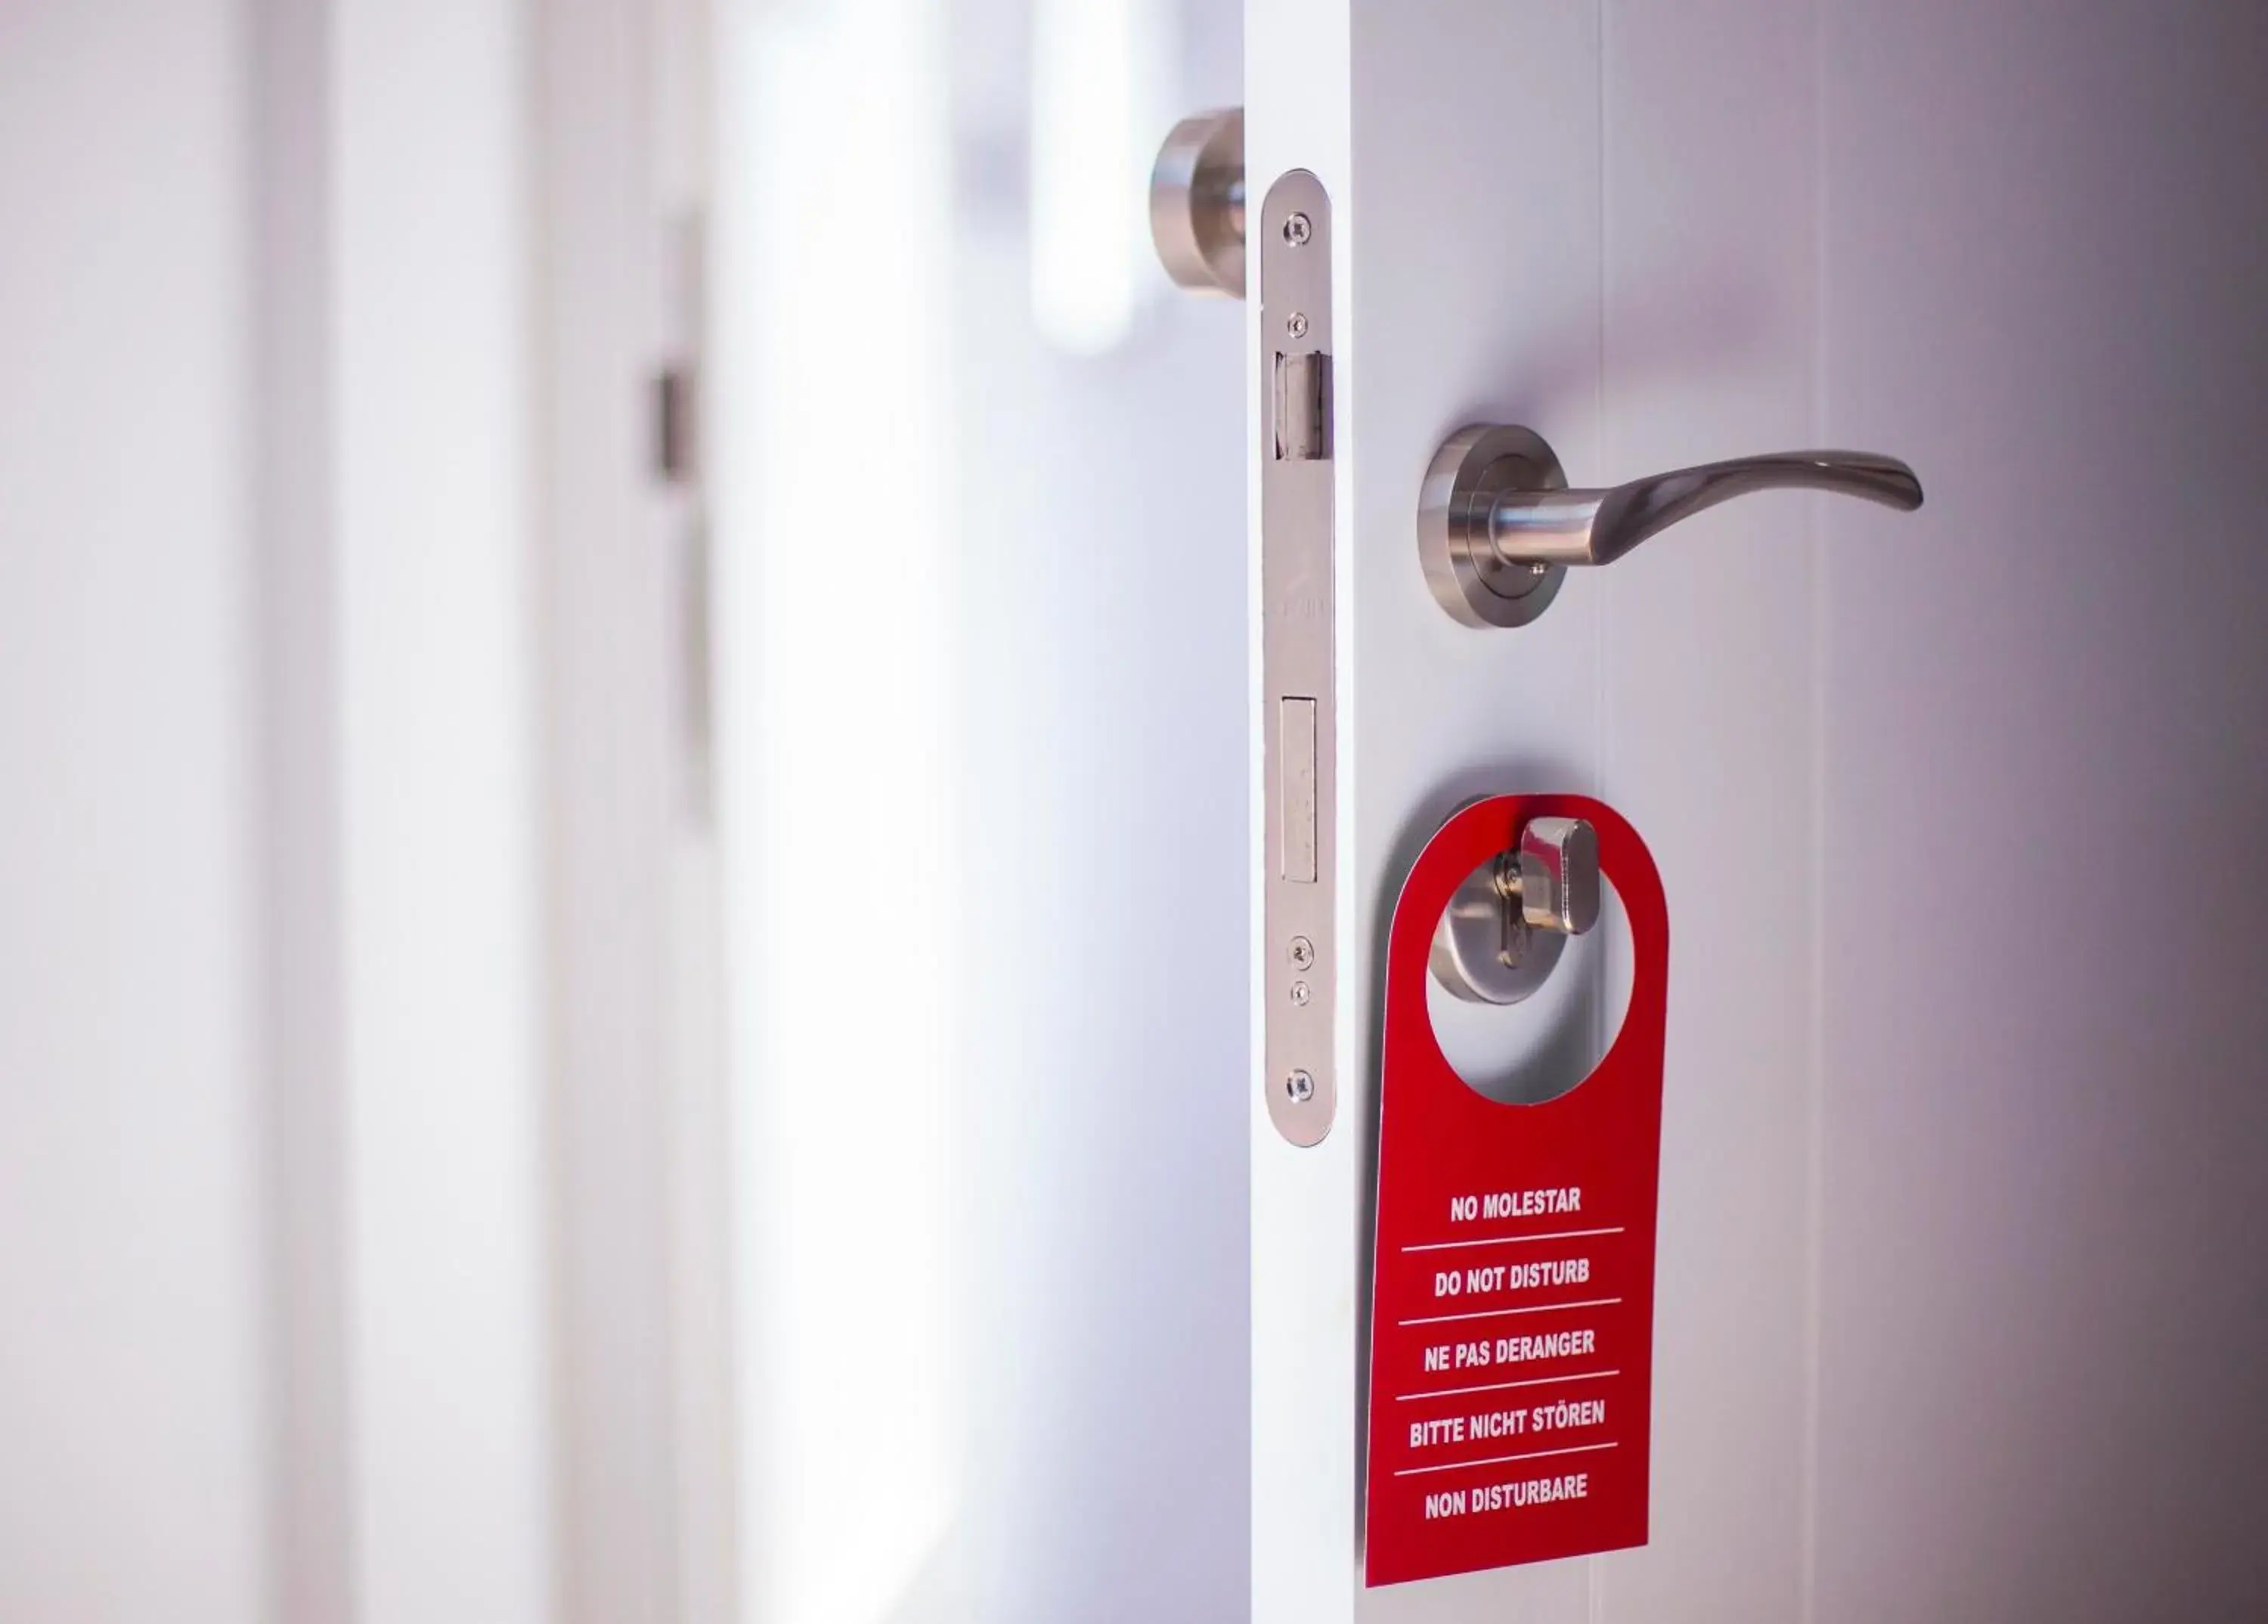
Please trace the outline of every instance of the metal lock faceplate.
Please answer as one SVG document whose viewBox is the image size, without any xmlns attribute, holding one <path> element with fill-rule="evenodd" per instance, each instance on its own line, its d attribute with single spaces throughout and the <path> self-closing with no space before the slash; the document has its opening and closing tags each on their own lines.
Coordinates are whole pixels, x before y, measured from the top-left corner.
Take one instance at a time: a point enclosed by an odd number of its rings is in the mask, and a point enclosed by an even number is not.
<svg viewBox="0 0 2268 1624">
<path fill-rule="evenodd" d="M 1290 171 L 1268 190 L 1256 239 L 1259 305 L 1262 705 L 1265 864 L 1263 881 L 1264 1093 L 1271 1121 L 1288 1141 L 1304 1147 L 1320 1143 L 1332 1126 L 1338 1096 L 1335 1049 L 1335 993 L 1345 952 L 1336 926 L 1336 796 L 1331 259 L 1329 197 L 1312 173 Z"/>
</svg>

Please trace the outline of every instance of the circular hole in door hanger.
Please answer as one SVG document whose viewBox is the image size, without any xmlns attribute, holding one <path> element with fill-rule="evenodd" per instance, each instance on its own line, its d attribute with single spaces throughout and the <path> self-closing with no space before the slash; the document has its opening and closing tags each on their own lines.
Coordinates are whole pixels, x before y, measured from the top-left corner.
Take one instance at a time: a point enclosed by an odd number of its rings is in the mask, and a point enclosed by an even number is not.
<svg viewBox="0 0 2268 1624">
<path fill-rule="evenodd" d="M 1426 985 L 1426 1008 L 1436 1042 L 1451 1067 L 1466 1084 L 1485 1098 L 1508 1104 L 1539 1104 L 1570 1093 L 1594 1071 L 1621 1029 L 1631 997 L 1632 958 L 1629 925 L 1618 895 L 1602 876 L 1596 926 L 1575 935 L 1523 925 L 1517 901 L 1508 902 L 1498 893 L 1499 859 L 1491 859 L 1462 882 L 1436 925 Z"/>
</svg>

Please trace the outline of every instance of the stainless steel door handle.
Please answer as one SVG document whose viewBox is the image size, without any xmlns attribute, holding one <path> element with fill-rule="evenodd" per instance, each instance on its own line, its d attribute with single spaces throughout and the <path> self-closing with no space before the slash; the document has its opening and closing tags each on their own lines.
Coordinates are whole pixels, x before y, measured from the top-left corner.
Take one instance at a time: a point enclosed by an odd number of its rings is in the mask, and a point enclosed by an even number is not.
<svg viewBox="0 0 2268 1624">
<path fill-rule="evenodd" d="M 1859 451 L 1800 451 L 1728 461 L 1649 476 L 1609 489 L 1569 490 L 1557 457 L 1541 437 L 1525 427 L 1482 424 L 1462 429 L 1441 444 L 1421 489 L 1418 527 L 1421 557 L 1429 585 L 1442 606 L 1461 623 L 1477 627 L 1523 625 L 1541 614 L 1555 595 L 1566 566 L 1610 564 L 1672 524 L 1737 496 L 1766 490 L 1812 489 L 1856 497 L 1908 512 L 1920 506 L 1924 493 L 1911 468 L 1896 458 Z"/>
<path fill-rule="evenodd" d="M 1180 286 L 1200 293 L 1243 299 L 1246 286 L 1246 204 L 1243 154 L 1243 109 L 1237 107 L 1203 112 L 1178 122 L 1162 143 L 1152 173 L 1149 198 L 1152 242 L 1167 275 Z"/>
</svg>

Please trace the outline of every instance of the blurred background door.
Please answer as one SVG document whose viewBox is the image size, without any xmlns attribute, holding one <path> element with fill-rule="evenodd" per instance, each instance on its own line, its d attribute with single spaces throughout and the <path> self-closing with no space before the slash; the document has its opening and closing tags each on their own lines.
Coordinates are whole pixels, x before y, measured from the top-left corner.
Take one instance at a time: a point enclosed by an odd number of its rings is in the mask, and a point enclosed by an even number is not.
<svg viewBox="0 0 2268 1624">
<path fill-rule="evenodd" d="M 399 1621 L 1241 1618 L 1246 1604 L 1242 411 L 1236 309 L 1169 301 L 1142 233 L 1142 170 L 1182 107 L 1237 99 L 1237 16 L 1176 1 L 130 0 L 97 6 L 24 2 L 0 16 L 0 1617 Z"/>
</svg>

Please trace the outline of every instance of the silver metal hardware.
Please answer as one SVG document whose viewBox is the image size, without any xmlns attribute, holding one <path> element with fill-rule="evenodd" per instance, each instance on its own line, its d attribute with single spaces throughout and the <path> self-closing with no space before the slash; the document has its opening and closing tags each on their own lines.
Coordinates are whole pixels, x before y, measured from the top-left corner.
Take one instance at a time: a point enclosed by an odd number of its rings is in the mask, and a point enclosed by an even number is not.
<svg viewBox="0 0 2268 1624">
<path fill-rule="evenodd" d="M 1586 820 L 1548 816 L 1531 819 L 1521 830 L 1517 851 L 1499 861 L 1497 886 L 1507 904 L 1516 903 L 1527 925 L 1564 934 L 1584 934 L 1596 925 L 1601 900 L 1597 839 L 1594 829 Z"/>
<path fill-rule="evenodd" d="M 652 466 L 656 476 L 666 485 L 689 485 L 696 476 L 695 447 L 695 414 L 697 395 L 690 365 L 675 362 L 661 369 L 653 379 Z"/>
<path fill-rule="evenodd" d="M 1246 289 L 1245 185 L 1243 159 L 1243 111 L 1239 107 L 1209 111 L 1181 121 L 1169 133 L 1154 163 L 1150 186 L 1150 218 L 1153 243 L 1167 272 L 1177 284 L 1200 293 L 1243 299 Z"/>
<path fill-rule="evenodd" d="M 1264 1095 L 1270 1119 L 1287 1140 L 1302 1147 L 1319 1143 L 1329 1130 L 1336 1112 L 1335 1008 L 1337 971 L 1347 956 L 1336 953 L 1336 736 L 1333 433 L 1330 354 L 1333 343 L 1329 198 L 1313 173 L 1293 170 L 1277 180 L 1264 198 L 1258 244 L 1260 451 L 1262 693 L 1265 863 L 1263 872 Z M 1295 312 L 1305 319 L 1296 334 L 1288 317 Z M 1282 1082 L 1307 1078 L 1306 1090 Z"/>
<path fill-rule="evenodd" d="M 1283 780 L 1278 802 L 1280 826 L 1278 875 L 1286 882 L 1313 885 L 1318 879 L 1318 836 L 1316 700 L 1307 698 L 1282 698 L 1278 703 L 1278 744 Z"/>
<path fill-rule="evenodd" d="M 1515 851 L 1503 853 L 1462 884 L 1437 926 L 1429 956 L 1430 971 L 1447 990 L 1466 1001 L 1511 1005 L 1529 997 L 1550 976 L 1566 936 L 1585 934 L 1596 925 L 1602 905 L 1596 832 L 1586 820 L 1540 816 L 1522 826 Z"/>
<path fill-rule="evenodd" d="M 1550 605 L 1569 565 L 1609 565 L 1669 526 L 1737 496 L 1769 490 L 1808 489 L 1852 496 L 1907 512 L 1921 506 L 1923 492 L 1912 469 L 1900 460 L 1872 453 L 1828 450 L 1782 453 L 1709 464 L 1650 476 L 1609 489 L 1569 490 L 1557 458 L 1543 438 L 1523 426 L 1476 424 L 1457 431 L 1438 450 L 1421 488 L 1418 524 L 1419 550 L 1428 584 L 1445 610 L 1467 625 L 1509 627 L 1527 624 Z"/>
<path fill-rule="evenodd" d="M 1313 1100 L 1315 1088 L 1314 1078 L 1304 1069 L 1293 1071 L 1286 1080 L 1285 1090 L 1289 1099 L 1294 1103 L 1305 1103 Z"/>
<path fill-rule="evenodd" d="M 1289 353 L 1279 351 L 1274 356 L 1276 419 L 1278 429 L 1273 454 L 1278 459 L 1325 460 L 1330 457 L 1331 390 L 1331 357 L 1327 353 L 1309 351 Z M 1307 325 L 1303 316 L 1292 336 L 1294 341 L 1307 336 Z"/>
</svg>

